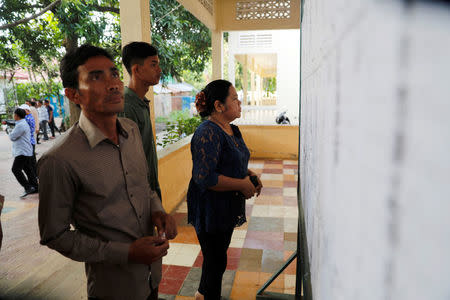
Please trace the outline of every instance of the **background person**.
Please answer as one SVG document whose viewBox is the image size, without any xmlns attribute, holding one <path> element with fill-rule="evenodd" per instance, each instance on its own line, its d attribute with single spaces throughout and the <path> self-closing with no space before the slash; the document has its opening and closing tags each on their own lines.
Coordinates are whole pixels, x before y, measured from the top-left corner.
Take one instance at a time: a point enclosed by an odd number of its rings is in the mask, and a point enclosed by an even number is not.
<svg viewBox="0 0 450 300">
<path fill-rule="evenodd" d="M 156 85 L 159 81 L 161 74 L 157 49 L 148 43 L 142 42 L 132 42 L 124 47 L 122 51 L 123 62 L 130 76 L 129 86 L 124 88 L 124 111 L 121 115 L 132 120 L 138 125 L 146 158 L 149 171 L 148 178 L 149 184 L 152 189 L 156 191 L 161 199 L 161 192 L 158 177 L 158 161 L 150 114 L 149 101 L 145 96 L 150 86 Z M 152 290 L 149 300 L 158 300 L 158 287 L 161 280 L 162 272 L 162 260 L 152 263 L 151 270 L 151 278 Z M 176 229 L 175 221 L 169 214 L 165 215 L 166 222 L 171 222 Z M 176 230 L 173 234 L 165 236 L 169 239 L 173 239 L 176 235 Z"/>
<path fill-rule="evenodd" d="M 31 162 L 31 166 L 33 170 L 33 171 L 36 175 L 36 156 L 35 149 L 36 141 L 34 133 L 35 135 L 35 121 L 31 113 L 31 111 L 30 107 L 26 104 L 22 104 L 19 108 L 25 110 L 26 114 L 25 119 L 30 129 L 30 141 L 32 146 L 33 152 L 33 154 Z"/>
<path fill-rule="evenodd" d="M 31 113 L 35 121 L 35 128 L 36 140 L 36 144 L 38 144 L 39 123 L 38 110 L 37 112 L 36 105 L 36 101 L 32 99 L 33 100 L 29 100 L 25 103 L 30 106 Z"/>
<path fill-rule="evenodd" d="M 259 196 L 262 186 L 261 181 L 257 178 L 258 184 L 256 188 L 248 176 L 256 176 L 256 174 L 247 168 L 250 155 L 238 127 L 229 123 L 241 116 L 240 102 L 235 89 L 230 82 L 223 80 L 217 80 L 208 84 L 196 97 L 196 108 L 202 117 L 209 117 L 196 130 L 191 141 L 191 150 L 193 162 L 192 178 L 190 182 L 187 196 L 188 210 L 188 222 L 194 226 L 200 243 L 203 256 L 202 273 L 199 288 L 195 299 L 220 299 L 222 279 L 227 263 L 227 250 L 229 246 L 234 228 L 246 222 L 245 207 L 245 199 L 251 198 L 256 192 Z"/>
<path fill-rule="evenodd" d="M 43 104 L 43 102 L 44 101 L 40 100 L 37 102 L 38 110 L 37 108 L 38 113 L 38 117 L 40 122 L 39 126 L 42 131 L 44 136 L 43 140 L 48 140 L 47 126 L 49 118 L 48 112 L 46 108 Z M 39 142 L 39 135 L 38 133 L 37 141 Z"/>
<path fill-rule="evenodd" d="M 14 111 L 15 127 L 9 135 L 9 137 L 12 142 L 12 153 L 14 157 L 14 163 L 13 161 L 12 171 L 19 183 L 24 187 L 25 191 L 21 197 L 25 197 L 29 194 L 36 193 L 38 189 L 37 186 L 38 184 L 35 172 L 32 168 L 32 158 L 33 152 L 30 137 L 30 128 L 26 120 L 25 121 L 26 114 L 25 110 L 18 108 Z"/>
<path fill-rule="evenodd" d="M 50 104 L 49 100 L 45 100 L 44 103 L 45 106 L 47 110 L 49 118 L 48 119 L 48 124 L 50 128 L 52 136 L 52 138 L 55 138 L 55 129 L 57 129 L 54 120 L 54 112 L 53 108 Z"/>
</svg>

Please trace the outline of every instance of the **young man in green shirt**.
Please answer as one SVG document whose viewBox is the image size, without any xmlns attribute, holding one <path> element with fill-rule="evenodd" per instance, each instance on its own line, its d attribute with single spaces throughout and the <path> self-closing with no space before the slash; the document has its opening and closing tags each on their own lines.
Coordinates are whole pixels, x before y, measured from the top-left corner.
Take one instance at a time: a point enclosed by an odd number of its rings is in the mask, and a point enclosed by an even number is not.
<svg viewBox="0 0 450 300">
<path fill-rule="evenodd" d="M 123 116 L 132 120 L 138 125 L 141 136 L 149 170 L 148 179 L 151 189 L 157 192 L 161 199 L 161 192 L 158 180 L 158 162 L 150 115 L 149 101 L 145 96 L 150 86 L 158 84 L 161 74 L 157 49 L 148 43 L 142 42 L 133 42 L 122 48 L 122 55 L 123 63 L 130 76 L 129 86 L 124 88 L 124 96 L 125 102 Z M 158 299 L 158 287 L 161 279 L 162 259 L 152 264 L 151 269 L 151 286 L 152 292 L 149 299 Z M 165 233 L 167 239 L 174 239 L 177 233 L 175 221 L 170 215 L 166 215 L 165 218 L 169 228 L 174 228 L 174 231 Z"/>
</svg>

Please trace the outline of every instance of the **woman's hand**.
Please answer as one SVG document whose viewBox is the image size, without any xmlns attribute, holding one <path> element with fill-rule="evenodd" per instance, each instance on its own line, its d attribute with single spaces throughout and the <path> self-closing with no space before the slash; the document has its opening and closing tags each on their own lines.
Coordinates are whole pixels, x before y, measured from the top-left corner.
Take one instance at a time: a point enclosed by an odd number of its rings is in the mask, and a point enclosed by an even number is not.
<svg viewBox="0 0 450 300">
<path fill-rule="evenodd" d="M 246 200 L 247 199 L 248 199 L 254 196 L 254 195 L 257 191 L 255 187 L 251 181 L 249 176 L 246 176 L 245 178 L 241 180 L 241 186 L 240 190 L 243 194 Z"/>
<path fill-rule="evenodd" d="M 257 177 L 258 185 L 256 188 L 257 196 L 259 196 L 263 187 L 263 185 L 261 181 L 259 176 L 254 172 L 252 170 L 248 169 L 248 175 L 251 176 L 255 176 Z"/>
</svg>

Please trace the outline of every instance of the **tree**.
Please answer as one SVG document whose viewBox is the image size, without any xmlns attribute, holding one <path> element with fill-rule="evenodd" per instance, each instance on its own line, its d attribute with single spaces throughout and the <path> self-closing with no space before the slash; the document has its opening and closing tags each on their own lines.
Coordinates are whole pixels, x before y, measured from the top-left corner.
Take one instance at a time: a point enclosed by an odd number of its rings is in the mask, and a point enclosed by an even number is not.
<svg viewBox="0 0 450 300">
<path fill-rule="evenodd" d="M 0 70 L 13 70 L 20 67 L 38 75 L 48 81 L 50 87 L 53 80 L 58 80 L 57 64 L 64 53 L 74 50 L 79 44 L 88 43 L 108 49 L 115 58 L 117 65 L 121 66 L 120 52 L 121 48 L 119 5 L 119 0 L 58 0 L 54 1 L 46 0 L 25 1 L 21 0 L 1 0 L 2 4 L 0 8 L 0 53 L 3 59 L 0 65 Z M 151 1 L 152 36 L 153 44 L 158 48 L 164 78 L 172 77 L 180 79 L 185 69 L 197 75 L 201 74 L 210 55 L 210 35 L 208 29 L 174 0 Z M 79 118 L 79 111 L 71 102 L 71 124 Z"/>
<path fill-rule="evenodd" d="M 150 1 L 152 25 L 152 43 L 159 49 L 159 53 L 161 68 L 165 77 L 170 76 L 178 79 L 182 78 L 183 71 L 192 72 L 195 77 L 201 75 L 206 65 L 211 54 L 211 37 L 208 28 L 180 5 L 176 0 L 167 0 L 163 1 Z"/>
<path fill-rule="evenodd" d="M 53 81 L 58 78 L 57 63 L 64 53 L 76 49 L 80 41 L 102 46 L 113 44 L 116 54 L 120 48 L 120 36 L 118 40 L 114 34 L 108 35 L 103 34 L 108 26 L 113 28 L 113 32 L 120 31 L 118 22 L 114 22 L 114 18 L 105 16 L 105 11 L 116 15 L 119 11 L 117 1 L 103 0 L 100 4 L 95 0 L 64 1 L 57 0 L 53 2 L 46 0 L 37 0 L 32 2 L 13 0 L 4 0 L 0 9 L 0 19 L 2 31 L 0 35 L 0 55 L 6 59 L 2 66 L 5 70 L 20 67 L 27 70 L 31 73 L 38 73 L 49 87 L 53 86 Z M 71 124 L 79 118 L 79 110 L 76 106 L 71 104 Z"/>
</svg>

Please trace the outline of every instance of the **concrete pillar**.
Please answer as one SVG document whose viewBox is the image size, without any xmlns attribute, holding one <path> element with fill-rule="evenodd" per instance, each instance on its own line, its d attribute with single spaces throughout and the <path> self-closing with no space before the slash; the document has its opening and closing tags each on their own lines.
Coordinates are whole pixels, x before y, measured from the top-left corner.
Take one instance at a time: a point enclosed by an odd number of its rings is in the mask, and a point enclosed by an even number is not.
<svg viewBox="0 0 450 300">
<path fill-rule="evenodd" d="M 122 47 L 133 41 L 141 41 L 151 43 L 151 34 L 150 11 L 150 4 L 148 0 L 128 0 L 124 1 L 120 1 L 120 21 L 121 29 Z M 154 137 L 156 140 L 155 127 L 154 98 L 152 86 L 145 96 L 150 100 L 150 112 Z M 124 84 L 128 86 L 129 76 L 124 66 L 123 69 L 123 76 Z"/>
<path fill-rule="evenodd" d="M 257 84 L 257 101 L 258 101 L 257 105 L 261 105 L 262 103 L 262 98 L 263 94 L 262 89 L 262 76 L 258 74 L 257 81 L 256 86 Z"/>
<path fill-rule="evenodd" d="M 244 105 L 248 105 L 247 100 L 248 81 L 248 77 L 247 75 L 248 69 L 247 60 L 247 56 L 246 54 L 244 58 L 243 71 L 243 95 L 244 93 L 243 103 Z"/>
<path fill-rule="evenodd" d="M 222 79 L 223 78 L 222 69 L 222 63 L 223 51 L 222 47 L 223 43 L 223 35 L 222 31 L 218 30 L 212 30 L 211 32 L 212 36 L 211 40 L 212 46 L 212 80 Z"/>
<path fill-rule="evenodd" d="M 251 73 L 251 103 L 252 105 L 256 105 L 255 92 L 255 74 L 252 70 Z"/>
<path fill-rule="evenodd" d="M 235 58 L 233 53 L 229 52 L 228 63 L 228 79 L 235 87 Z"/>
</svg>

